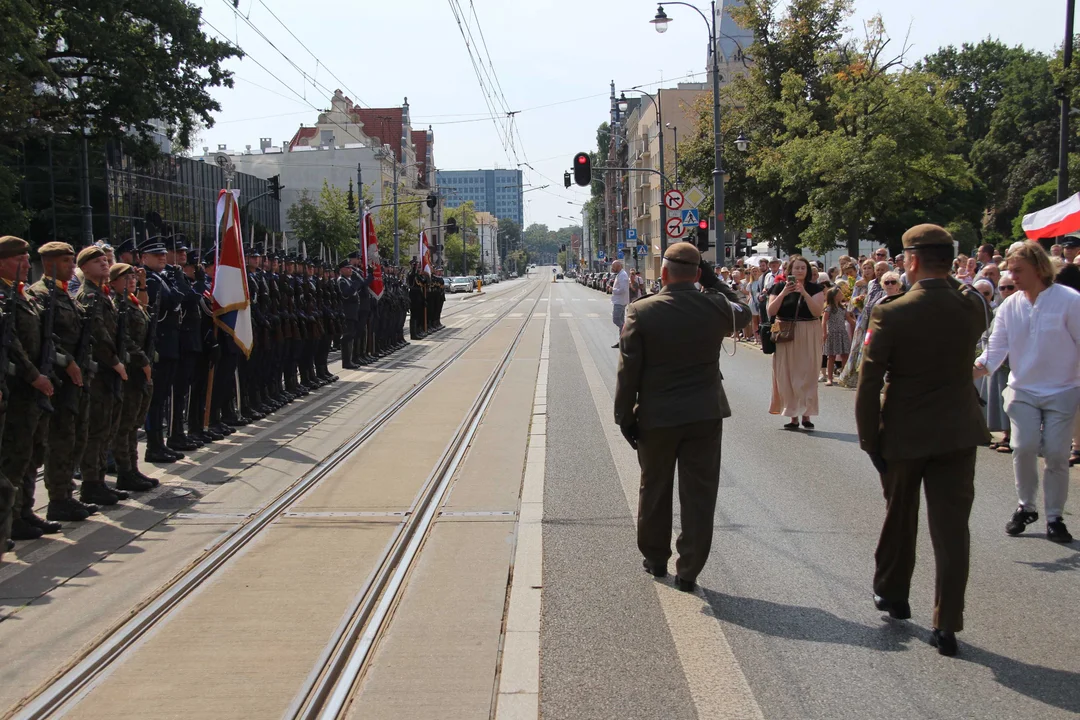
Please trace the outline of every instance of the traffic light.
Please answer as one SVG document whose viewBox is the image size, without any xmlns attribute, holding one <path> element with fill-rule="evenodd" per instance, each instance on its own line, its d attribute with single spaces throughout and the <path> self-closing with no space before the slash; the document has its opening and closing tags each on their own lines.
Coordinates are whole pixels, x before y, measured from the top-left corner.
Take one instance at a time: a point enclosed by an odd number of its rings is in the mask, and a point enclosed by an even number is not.
<svg viewBox="0 0 1080 720">
<path fill-rule="evenodd" d="M 280 192 L 283 187 L 280 183 L 280 174 L 270 177 L 268 183 L 269 185 L 268 190 L 273 199 L 280 202 L 281 197 Z"/>
<path fill-rule="evenodd" d="M 574 182 L 580 186 L 588 186 L 591 182 L 591 161 L 590 157 L 587 153 L 581 152 L 575 156 L 573 166 Z"/>
<path fill-rule="evenodd" d="M 695 243 L 700 252 L 706 252 L 709 248 L 709 220 L 704 218 L 698 221 Z"/>
<path fill-rule="evenodd" d="M 426 199 L 426 204 L 428 208 L 433 209 L 436 207 L 438 199 L 437 195 L 433 193 L 429 193 Z"/>
<path fill-rule="evenodd" d="M 450 235 L 458 233 L 458 227 L 457 222 L 455 218 L 452 217 L 447 220 L 446 225 L 446 234 Z"/>
<path fill-rule="evenodd" d="M 560 250 L 562 252 L 566 252 L 566 245 L 564 244 L 562 244 Z"/>
<path fill-rule="evenodd" d="M 572 185 L 571 176 L 568 171 L 564 173 L 564 187 L 568 189 Z"/>
</svg>

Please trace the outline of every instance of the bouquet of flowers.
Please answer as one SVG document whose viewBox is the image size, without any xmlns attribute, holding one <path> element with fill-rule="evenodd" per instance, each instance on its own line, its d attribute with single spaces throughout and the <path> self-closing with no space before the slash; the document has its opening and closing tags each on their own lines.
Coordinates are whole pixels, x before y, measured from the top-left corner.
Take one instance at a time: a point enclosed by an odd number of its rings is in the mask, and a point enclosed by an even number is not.
<svg viewBox="0 0 1080 720">
<path fill-rule="evenodd" d="M 853 309 L 857 312 L 861 312 L 865 305 L 866 299 L 866 295 L 862 294 L 855 297 L 852 301 L 852 305 Z"/>
</svg>

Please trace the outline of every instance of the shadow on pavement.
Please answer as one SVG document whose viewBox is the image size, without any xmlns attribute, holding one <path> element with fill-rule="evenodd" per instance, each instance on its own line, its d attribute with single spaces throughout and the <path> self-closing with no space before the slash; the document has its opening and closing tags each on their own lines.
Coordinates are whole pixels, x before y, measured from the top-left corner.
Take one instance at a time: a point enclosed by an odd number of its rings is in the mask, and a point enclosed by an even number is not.
<svg viewBox="0 0 1080 720">
<path fill-rule="evenodd" d="M 993 672 L 995 680 L 1002 685 L 1018 693 L 1043 703 L 1075 713 L 1080 713 L 1080 673 L 1048 668 L 1043 666 L 1029 664 L 999 655 L 983 649 L 960 642 L 960 651 L 956 659 L 984 666 Z"/>
</svg>

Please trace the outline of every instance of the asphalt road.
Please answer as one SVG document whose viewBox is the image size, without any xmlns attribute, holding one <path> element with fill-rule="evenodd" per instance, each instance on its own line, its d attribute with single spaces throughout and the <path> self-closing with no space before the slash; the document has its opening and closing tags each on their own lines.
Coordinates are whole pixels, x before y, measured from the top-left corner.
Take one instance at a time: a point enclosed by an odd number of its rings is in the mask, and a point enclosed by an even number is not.
<svg viewBox="0 0 1080 720">
<path fill-rule="evenodd" d="M 767 414 L 771 372 L 768 358 L 747 345 L 720 361 L 735 417 L 725 422 L 722 471 L 713 553 L 700 580 L 696 620 L 673 610 L 672 589 L 642 573 L 632 531 L 636 457 L 613 429 L 611 406 L 618 355 L 608 296 L 566 280 L 553 289 L 547 468 L 545 488 L 543 631 L 541 637 L 541 704 L 543 717 L 638 718 L 719 717 L 711 707 L 724 707 L 729 717 L 804 718 L 1065 718 L 1080 715 L 1080 635 L 1076 622 L 1080 598 L 1080 543 L 1062 547 L 1046 541 L 1042 521 L 1019 539 L 1006 536 L 1003 529 L 1016 504 L 1009 456 L 979 450 L 977 493 L 971 521 L 972 563 L 960 656 L 944 659 L 928 643 L 932 605 L 933 560 L 924 518 L 920 527 L 919 561 L 913 582 L 911 622 L 891 621 L 871 605 L 873 553 L 885 508 L 880 486 L 856 441 L 852 391 L 820 386 L 821 412 L 815 433 L 782 431 L 783 419 Z M 1080 523 L 1074 511 L 1065 518 L 1077 533 Z M 1073 511 L 1080 501 L 1074 470 Z"/>
</svg>

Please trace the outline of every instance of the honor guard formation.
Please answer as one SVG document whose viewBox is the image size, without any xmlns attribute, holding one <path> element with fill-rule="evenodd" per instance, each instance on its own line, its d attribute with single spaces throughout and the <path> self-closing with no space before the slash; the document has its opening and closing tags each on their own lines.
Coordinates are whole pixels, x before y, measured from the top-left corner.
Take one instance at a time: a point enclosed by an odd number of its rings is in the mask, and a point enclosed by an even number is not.
<svg viewBox="0 0 1080 720">
<path fill-rule="evenodd" d="M 212 291 L 217 261 L 214 249 L 199 255 L 181 234 L 152 236 L 137 245 L 131 238 L 113 247 L 102 241 L 78 251 L 65 242 L 48 242 L 38 248 L 43 273 L 30 283 L 30 244 L 15 236 L 0 237 L 0 391 L 3 403 L 0 466 L 0 555 L 17 541 L 60 532 L 62 521 L 83 521 L 100 509 L 160 484 L 139 470 L 138 434 L 145 430 L 144 463 L 173 464 L 192 451 L 215 442 L 338 379 L 327 367 L 331 350 L 340 350 L 343 369 L 353 369 L 380 361 L 408 344 L 402 331 L 408 314 L 411 340 L 439 331 L 445 289 L 442 277 L 419 271 L 416 261 L 405 279 L 396 268 L 363 267 L 359 251 L 336 265 L 307 256 L 265 251 L 261 244 L 243 248 L 254 340 L 248 355 L 215 318 Z M 34 513 L 35 483 L 42 468 L 49 498 L 46 519 Z M 381 298 L 369 289 L 376 276 L 382 283 Z"/>
</svg>

